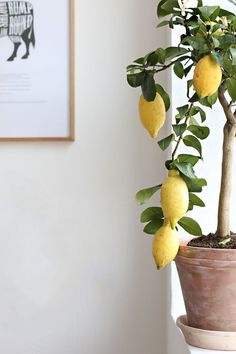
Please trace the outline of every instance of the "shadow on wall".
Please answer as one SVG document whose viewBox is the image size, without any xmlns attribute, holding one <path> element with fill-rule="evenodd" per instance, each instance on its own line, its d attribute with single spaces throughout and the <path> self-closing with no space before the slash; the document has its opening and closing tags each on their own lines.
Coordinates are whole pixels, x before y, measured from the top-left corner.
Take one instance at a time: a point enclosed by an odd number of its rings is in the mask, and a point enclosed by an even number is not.
<svg viewBox="0 0 236 354">
<path fill-rule="evenodd" d="M 168 272 L 168 277 L 167 292 L 168 296 L 167 301 L 168 306 L 167 307 L 168 311 L 167 334 L 168 332 L 167 339 L 167 354 L 191 354 L 186 343 L 183 335 L 179 329 L 176 325 L 174 317 L 178 317 L 177 313 L 173 315 L 173 306 L 177 306 L 181 313 L 185 313 L 184 309 L 180 310 L 183 307 L 183 304 L 180 304 L 180 287 L 173 287 L 173 281 L 172 276 L 177 277 L 177 272 L 175 271 L 173 273 L 173 269 L 175 270 L 175 267 L 169 267 Z M 178 279 L 177 282 L 178 284 Z"/>
<path fill-rule="evenodd" d="M 175 321 L 171 315 L 169 313 L 169 333 L 167 347 L 168 345 L 168 354 L 191 354 L 187 346 L 183 336 L 181 332 L 177 327 L 175 323 Z"/>
</svg>

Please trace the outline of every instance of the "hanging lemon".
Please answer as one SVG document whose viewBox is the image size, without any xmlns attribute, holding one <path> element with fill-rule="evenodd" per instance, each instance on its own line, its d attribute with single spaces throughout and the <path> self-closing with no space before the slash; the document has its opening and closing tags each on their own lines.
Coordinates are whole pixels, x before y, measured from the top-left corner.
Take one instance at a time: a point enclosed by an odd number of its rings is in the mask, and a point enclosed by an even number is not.
<svg viewBox="0 0 236 354">
<path fill-rule="evenodd" d="M 163 212 L 165 218 L 169 220 L 171 227 L 174 228 L 179 220 L 185 215 L 188 209 L 189 201 L 189 194 L 187 186 L 185 182 L 179 174 L 178 170 L 169 170 L 168 176 L 166 180 L 163 184 L 161 188 L 161 204 Z"/>
<path fill-rule="evenodd" d="M 222 71 L 220 65 L 214 61 L 210 55 L 206 55 L 208 56 L 203 57 L 197 64 L 194 71 L 193 81 L 193 85 L 195 90 L 199 97 L 204 98 L 204 97 L 213 95 L 218 89 L 221 83 L 222 77 Z"/>
<path fill-rule="evenodd" d="M 146 130 L 148 131 L 152 138 L 156 138 L 158 134 L 159 131 L 163 125 L 165 121 L 166 116 L 165 105 L 161 95 L 157 94 L 154 100 L 155 101 L 146 101 L 142 94 L 139 101 L 139 108 L 140 118 L 143 125 Z"/>
<path fill-rule="evenodd" d="M 154 237 L 152 245 L 152 253 L 156 264 L 158 269 L 162 269 L 163 268 L 172 261 L 176 257 L 179 247 L 179 239 L 177 231 L 172 229 L 168 221 L 165 221 L 164 225 L 157 231 Z"/>
</svg>

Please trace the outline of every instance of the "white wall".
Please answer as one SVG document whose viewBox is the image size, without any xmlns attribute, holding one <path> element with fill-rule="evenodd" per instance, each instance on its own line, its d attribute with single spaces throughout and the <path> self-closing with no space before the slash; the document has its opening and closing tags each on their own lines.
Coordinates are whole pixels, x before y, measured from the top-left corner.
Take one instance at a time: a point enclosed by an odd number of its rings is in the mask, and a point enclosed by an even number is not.
<svg viewBox="0 0 236 354">
<path fill-rule="evenodd" d="M 200 177 L 206 178 L 208 182 L 208 186 L 204 188 L 201 198 L 205 201 L 206 207 L 204 208 L 197 208 L 192 212 L 192 216 L 199 222 L 205 235 L 211 232 L 215 232 L 217 227 L 217 217 L 218 199 L 220 184 L 220 174 L 222 154 L 223 132 L 223 127 L 225 122 L 225 118 L 221 107 L 218 103 L 212 110 L 206 109 L 207 116 L 206 125 L 210 127 L 211 133 L 207 140 L 202 142 L 203 148 L 203 155 L 204 159 L 203 163 L 200 163 L 196 174 Z M 173 326 L 173 321 L 180 315 L 185 313 L 185 310 L 176 270 L 173 264 L 172 269 L 171 285 L 172 287 L 172 313 L 173 319 L 170 324 L 169 333 L 169 354 L 172 354 L 174 349 L 175 354 L 183 354 L 189 352 L 177 328 Z M 186 99 L 183 92 L 186 92 L 186 83 L 173 76 L 172 79 L 173 87 L 172 92 L 173 106 L 177 107 L 186 103 Z M 236 8 L 227 1 L 223 0 L 216 1 L 212 0 L 204 1 L 204 4 L 209 6 L 218 5 L 235 12 Z M 236 220 L 234 216 L 236 205 L 236 199 L 232 197 L 231 230 L 236 230 Z M 176 44 L 178 40 L 176 32 L 172 37 L 172 43 Z M 236 177 L 236 163 L 233 170 Z M 235 186 L 234 187 L 233 196 L 236 192 Z M 174 345 L 173 343 L 173 338 L 176 338 Z M 187 151 L 185 147 L 183 151 Z"/>
<path fill-rule="evenodd" d="M 166 34 L 162 31 L 156 32 L 155 0 L 103 0 L 96 2 L 81 0 L 76 2 L 76 120 L 77 138 L 75 143 L 0 143 L 0 150 L 0 313 L 0 353 L 8 354 L 165 354 L 166 316 L 166 272 L 156 272 L 151 256 L 151 239 L 143 235 L 138 219 L 140 211 L 134 201 L 134 194 L 140 187 L 152 185 L 163 178 L 160 171 L 162 159 L 155 143 L 151 141 L 139 124 L 136 107 L 139 94 L 126 85 L 125 68 L 130 61 L 156 46 L 166 44 Z"/>
</svg>

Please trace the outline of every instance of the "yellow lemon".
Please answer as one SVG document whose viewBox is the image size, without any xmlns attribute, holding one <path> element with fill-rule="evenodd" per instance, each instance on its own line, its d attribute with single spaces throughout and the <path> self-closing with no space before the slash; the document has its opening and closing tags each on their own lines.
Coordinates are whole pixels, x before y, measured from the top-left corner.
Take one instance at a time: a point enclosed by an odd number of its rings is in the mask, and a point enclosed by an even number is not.
<svg viewBox="0 0 236 354">
<path fill-rule="evenodd" d="M 168 176 L 166 180 L 163 184 L 161 188 L 161 204 L 163 211 L 164 217 L 169 220 L 171 227 L 174 228 L 177 223 L 186 213 L 188 209 L 189 203 L 189 194 L 187 186 L 185 182 L 179 174 L 178 170 L 169 170 Z"/>
<path fill-rule="evenodd" d="M 152 138 L 156 138 L 159 131 L 163 125 L 165 121 L 166 115 L 165 106 L 164 102 L 162 98 L 159 94 L 156 94 L 154 101 L 149 102 L 145 100 L 145 99 L 142 94 L 139 101 L 139 108 L 140 118 L 143 125 L 146 130 L 148 131 Z"/>
<path fill-rule="evenodd" d="M 194 72 L 193 81 L 193 86 L 199 97 L 203 98 L 204 97 L 213 95 L 218 89 L 221 83 L 222 77 L 222 71 L 220 65 L 213 60 L 210 55 L 208 55 L 199 60 L 199 61 L 196 65 Z"/>
<path fill-rule="evenodd" d="M 152 244 L 152 253 L 156 264 L 158 269 L 162 269 L 163 268 L 168 264 L 176 257 L 179 247 L 179 239 L 178 234 L 176 230 L 171 228 L 169 223 L 165 223 L 156 233 Z"/>
</svg>

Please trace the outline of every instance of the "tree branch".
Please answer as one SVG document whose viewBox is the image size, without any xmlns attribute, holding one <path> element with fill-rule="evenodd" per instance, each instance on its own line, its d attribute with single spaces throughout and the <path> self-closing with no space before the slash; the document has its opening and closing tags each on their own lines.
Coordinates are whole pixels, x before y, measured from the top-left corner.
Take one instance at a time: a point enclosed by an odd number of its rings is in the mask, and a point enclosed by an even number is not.
<svg viewBox="0 0 236 354">
<path fill-rule="evenodd" d="M 219 100 L 224 111 L 227 121 L 231 123 L 232 125 L 236 124 L 236 117 L 234 113 L 232 112 L 231 108 L 232 104 L 228 102 L 225 96 L 226 87 L 226 83 L 224 81 L 219 88 L 218 93 Z"/>
<path fill-rule="evenodd" d="M 232 186 L 233 170 L 233 163 L 234 145 L 236 130 L 236 115 L 232 111 L 232 102 L 228 102 L 225 96 L 226 87 L 226 83 L 224 81 L 220 87 L 218 93 L 219 100 L 224 111 L 226 119 L 227 120 L 224 127 L 223 151 L 221 179 L 221 185 L 219 199 L 218 214 L 218 218 L 217 235 L 222 237 L 230 235 L 230 202 Z"/>
</svg>

